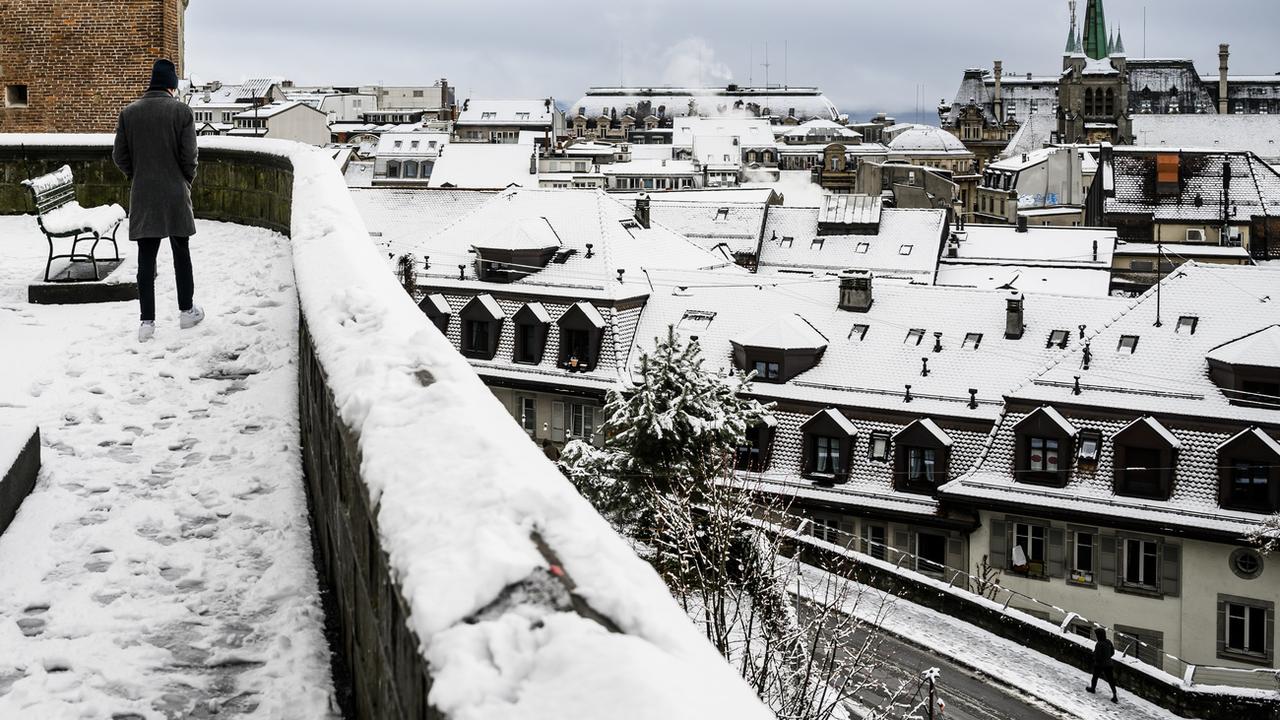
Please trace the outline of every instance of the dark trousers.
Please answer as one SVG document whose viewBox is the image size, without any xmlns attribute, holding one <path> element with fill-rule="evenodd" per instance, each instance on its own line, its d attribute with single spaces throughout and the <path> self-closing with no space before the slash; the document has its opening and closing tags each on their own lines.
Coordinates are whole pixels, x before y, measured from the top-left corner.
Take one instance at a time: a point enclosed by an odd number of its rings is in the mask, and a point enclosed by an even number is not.
<svg viewBox="0 0 1280 720">
<path fill-rule="evenodd" d="M 137 280 L 141 310 L 141 321 L 155 321 L 155 302 L 154 291 L 157 257 L 161 242 L 160 238 L 146 238 L 137 240 L 139 257 Z M 171 237 L 170 242 L 174 266 L 179 311 L 185 311 L 192 309 L 194 286 L 193 275 L 189 249 L 189 237 Z"/>
<path fill-rule="evenodd" d="M 1113 696 L 1116 695 L 1113 666 L 1098 667 L 1094 666 L 1093 673 L 1090 685 L 1090 689 L 1095 689 L 1099 678 L 1105 680 L 1111 689 Z"/>
</svg>

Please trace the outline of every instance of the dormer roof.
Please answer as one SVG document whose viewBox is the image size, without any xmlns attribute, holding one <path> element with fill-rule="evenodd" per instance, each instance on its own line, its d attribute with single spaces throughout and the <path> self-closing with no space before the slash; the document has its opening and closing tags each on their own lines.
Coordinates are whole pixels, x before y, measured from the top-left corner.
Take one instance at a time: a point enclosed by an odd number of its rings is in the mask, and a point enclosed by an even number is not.
<svg viewBox="0 0 1280 720">
<path fill-rule="evenodd" d="M 811 324 L 798 314 L 791 314 L 738 337 L 732 342 L 745 347 L 753 347 L 783 350 L 821 350 L 827 347 L 829 340 Z"/>
<path fill-rule="evenodd" d="M 1220 345 L 1212 349 L 1206 356 L 1208 360 L 1233 365 L 1273 368 L 1280 369 L 1280 324 L 1276 324 Z"/>
</svg>

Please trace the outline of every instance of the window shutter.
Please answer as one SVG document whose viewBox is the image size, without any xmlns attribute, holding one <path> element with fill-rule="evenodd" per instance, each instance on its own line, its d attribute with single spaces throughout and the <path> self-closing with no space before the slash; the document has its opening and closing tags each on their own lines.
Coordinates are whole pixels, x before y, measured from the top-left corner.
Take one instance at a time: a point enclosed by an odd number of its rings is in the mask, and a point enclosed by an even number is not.
<svg viewBox="0 0 1280 720">
<path fill-rule="evenodd" d="M 1050 527 L 1048 531 L 1048 547 L 1047 557 L 1048 573 L 1050 577 L 1064 577 L 1064 570 L 1065 551 L 1064 544 L 1064 531 L 1060 528 Z"/>
<path fill-rule="evenodd" d="M 1217 610 L 1216 614 L 1217 622 L 1216 647 L 1218 656 L 1221 657 L 1226 649 L 1226 602 L 1219 596 L 1217 602 Z"/>
<path fill-rule="evenodd" d="M 562 402 L 552 402 L 552 438 L 553 442 L 565 442 L 565 436 L 567 405 Z"/>
<path fill-rule="evenodd" d="M 963 541 L 959 538 L 949 538 L 947 545 L 947 549 L 946 564 L 951 568 L 961 570 L 965 569 L 965 563 L 963 554 L 964 546 Z M 953 573 L 946 573 L 946 578 L 950 581 L 953 577 Z"/>
<path fill-rule="evenodd" d="M 1076 560 L 1075 553 L 1075 531 L 1068 529 L 1064 533 L 1063 559 L 1064 575 L 1069 576 L 1075 569 Z M 1096 572 L 1096 559 L 1095 562 L 1095 567 L 1090 569 Z"/>
<path fill-rule="evenodd" d="M 990 524 L 990 529 L 988 561 L 991 566 L 1002 570 L 1006 568 L 1007 562 L 1008 543 L 1006 523 L 1003 519 L 993 519 Z"/>
<path fill-rule="evenodd" d="M 1162 547 L 1161 576 L 1161 590 L 1164 595 L 1173 596 L 1178 596 L 1180 591 L 1180 549 L 1178 545 L 1165 543 Z"/>
<path fill-rule="evenodd" d="M 1104 585 L 1114 586 L 1116 582 L 1116 537 L 1107 535 L 1098 535 L 1099 553 L 1099 584 Z"/>
</svg>

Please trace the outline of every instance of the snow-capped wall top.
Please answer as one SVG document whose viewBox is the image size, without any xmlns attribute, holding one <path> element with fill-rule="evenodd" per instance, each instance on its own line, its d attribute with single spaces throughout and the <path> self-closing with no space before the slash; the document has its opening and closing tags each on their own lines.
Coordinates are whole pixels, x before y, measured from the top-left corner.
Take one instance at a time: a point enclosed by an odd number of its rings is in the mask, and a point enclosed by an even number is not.
<svg viewBox="0 0 1280 720">
<path fill-rule="evenodd" d="M 358 439 L 362 459 L 361 474 L 377 513 L 378 531 L 432 674 L 431 704 L 447 717 L 474 719 L 610 717 L 662 720 L 720 717 L 770 719 L 768 711 L 675 604 L 658 575 L 634 553 L 530 441 L 466 363 L 398 285 L 369 237 L 340 174 L 326 152 L 296 143 L 257 139 L 200 138 L 201 147 L 282 156 L 293 165 L 292 246 L 301 310 L 342 418 Z M 549 568 L 549 553 L 574 580 L 577 593 L 604 622 L 530 603 L 495 604 L 505 589 Z M 1 144 L 62 145 L 60 136 L 0 136 Z M 536 531 L 547 547 L 540 549 L 531 536 Z M 104 153 L 111 137 L 99 136 Z"/>
</svg>

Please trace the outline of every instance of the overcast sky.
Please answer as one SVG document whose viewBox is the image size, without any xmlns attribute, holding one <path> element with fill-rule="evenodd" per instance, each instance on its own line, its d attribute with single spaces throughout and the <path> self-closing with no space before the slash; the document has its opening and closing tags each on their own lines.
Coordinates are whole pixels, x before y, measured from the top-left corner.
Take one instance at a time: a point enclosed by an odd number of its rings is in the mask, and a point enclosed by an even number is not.
<svg viewBox="0 0 1280 720">
<path fill-rule="evenodd" d="M 920 102 L 931 118 L 940 97 L 953 98 L 964 68 L 1004 60 L 1006 72 L 1043 74 L 1060 72 L 1069 19 L 1066 0 L 877 0 L 617 0 L 545 3 L 510 0 L 192 0 L 187 15 L 187 70 L 199 80 L 237 81 L 250 76 L 283 76 L 301 84 L 429 84 L 444 76 L 466 97 L 553 96 L 568 106 L 593 85 L 764 83 L 765 42 L 769 50 L 768 82 L 819 85 L 841 110 L 859 116 L 881 109 L 907 116 Z M 1201 73 L 1216 73 L 1218 43 L 1232 44 L 1232 73 L 1269 75 L 1280 71 L 1280 52 L 1273 40 L 1280 21 L 1278 0 L 1105 0 L 1107 21 L 1121 30 L 1130 57 L 1144 55 L 1143 18 L 1146 7 L 1146 54 L 1150 57 L 1192 57 Z M 1079 0 L 1081 21 L 1087 0 Z"/>
</svg>

